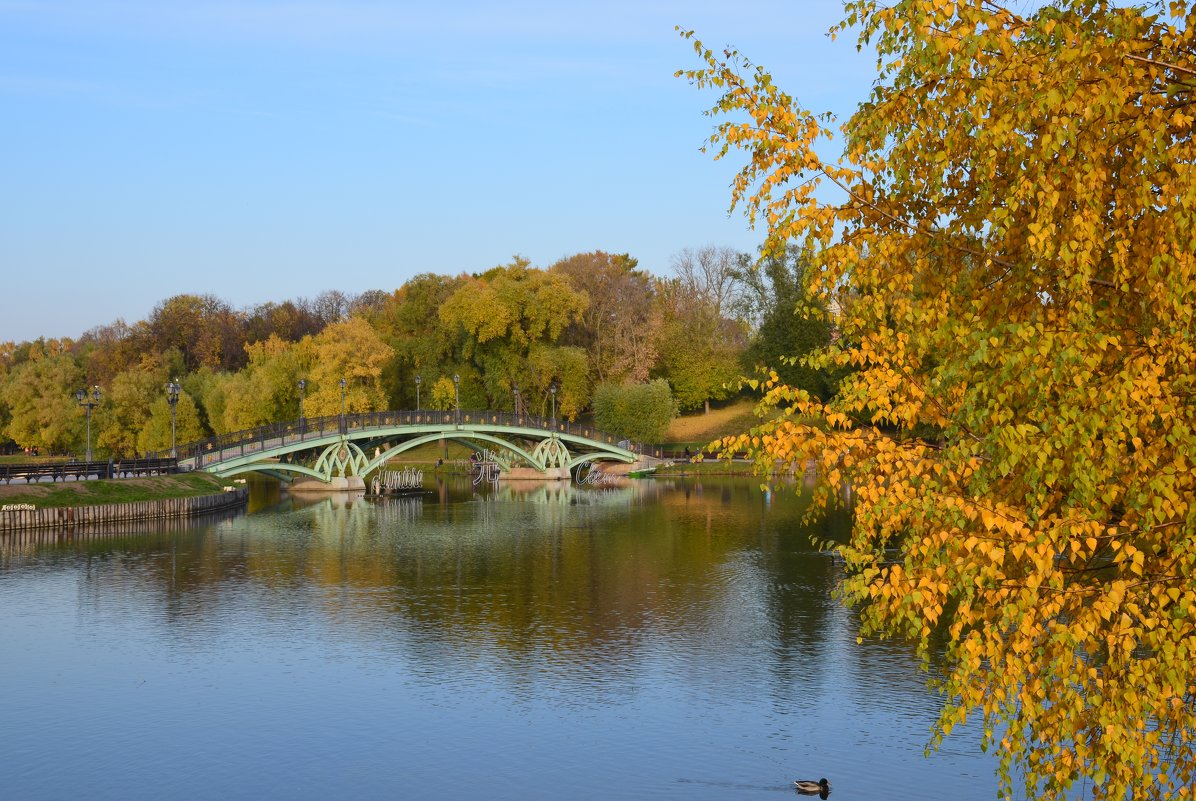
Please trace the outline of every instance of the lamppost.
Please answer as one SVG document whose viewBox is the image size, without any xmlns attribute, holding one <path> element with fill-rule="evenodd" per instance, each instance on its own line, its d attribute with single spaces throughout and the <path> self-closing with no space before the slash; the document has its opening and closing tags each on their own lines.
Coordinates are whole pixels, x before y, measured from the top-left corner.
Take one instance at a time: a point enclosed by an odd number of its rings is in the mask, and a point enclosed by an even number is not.
<svg viewBox="0 0 1196 801">
<path fill-rule="evenodd" d="M 176 378 L 169 381 L 166 385 L 166 390 L 171 411 L 172 433 L 172 440 L 171 457 L 177 459 L 176 433 L 176 412 L 179 395 L 181 388 Z"/>
<path fill-rule="evenodd" d="M 549 387 L 551 395 L 552 407 L 552 423 L 555 430 L 556 424 L 555 401 L 555 397 L 557 390 L 557 386 L 554 381 Z"/>
<path fill-rule="evenodd" d="M 304 419 L 304 406 L 305 392 L 307 383 L 305 379 L 301 378 L 297 381 L 297 385 L 299 394 L 299 419 L 301 426 Z"/>
<path fill-rule="evenodd" d="M 518 385 L 512 381 L 512 387 L 514 399 L 514 410 L 517 420 L 521 420 L 520 411 L 520 393 Z"/>
<path fill-rule="evenodd" d="M 460 411 L 459 388 L 460 377 L 459 374 L 454 374 L 453 379 L 455 387 L 455 396 L 456 400 L 455 404 L 456 408 L 456 421 L 459 426 L 460 422 Z"/>
<path fill-rule="evenodd" d="M 415 383 L 417 391 L 417 401 L 416 408 L 417 412 L 420 411 L 420 390 L 422 382 L 422 378 L 420 375 L 416 375 L 415 379 Z"/>
<path fill-rule="evenodd" d="M 87 419 L 87 438 L 86 459 L 87 463 L 92 461 L 92 453 L 90 433 L 90 422 L 92 409 L 99 404 L 101 396 L 101 391 L 98 385 L 92 388 L 90 396 L 85 388 L 80 389 L 75 392 L 75 396 L 78 403 L 85 408 Z"/>
<path fill-rule="evenodd" d="M 342 433 L 347 429 L 345 416 L 346 412 L 345 407 L 345 395 L 346 379 L 342 377 L 339 381 L 341 400 L 341 428 Z"/>
</svg>

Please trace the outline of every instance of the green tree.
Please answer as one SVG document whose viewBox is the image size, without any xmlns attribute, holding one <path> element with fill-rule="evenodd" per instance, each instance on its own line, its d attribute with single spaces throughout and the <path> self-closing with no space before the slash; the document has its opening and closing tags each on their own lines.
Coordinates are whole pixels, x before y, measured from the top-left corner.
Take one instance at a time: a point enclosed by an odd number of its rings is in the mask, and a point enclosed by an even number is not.
<svg viewBox="0 0 1196 801">
<path fill-rule="evenodd" d="M 298 381 L 302 376 L 302 347 L 271 335 L 268 339 L 245 346 L 248 362 L 246 368 L 231 376 L 225 386 L 224 411 L 224 425 L 229 430 L 243 430 L 273 422 L 298 418 Z"/>
<path fill-rule="evenodd" d="M 747 329 L 744 323 L 723 316 L 713 301 L 698 294 L 680 280 L 658 280 L 657 291 L 661 312 L 658 349 L 660 356 L 658 372 L 669 381 L 681 409 L 709 408 L 710 401 L 725 399 L 735 392 L 741 372 L 741 357 L 747 346 Z"/>
<path fill-rule="evenodd" d="M 460 353 L 466 337 L 459 324 L 442 320 L 438 310 L 460 286 L 472 279 L 424 274 L 412 278 L 385 300 L 366 312 L 366 317 L 385 343 L 393 349 L 394 357 L 383 369 L 382 381 L 391 407 L 413 409 L 416 405 L 415 376 L 421 376 L 425 392 L 437 375 L 451 375 L 464 360 Z"/>
<path fill-rule="evenodd" d="M 37 447 L 52 453 L 84 452 L 85 444 L 85 415 L 75 399 L 74 392 L 86 385 L 86 378 L 72 356 L 65 352 L 39 354 L 14 367 L 0 393 L 10 414 L 6 434 L 20 447 Z"/>
<path fill-rule="evenodd" d="M 456 408 L 457 387 L 449 376 L 440 376 L 430 383 L 426 408 L 434 410 L 452 410 Z"/>
<path fill-rule="evenodd" d="M 761 321 L 744 356 L 744 362 L 749 371 L 763 367 L 774 369 L 782 383 L 792 388 L 804 390 L 814 396 L 826 399 L 832 395 L 837 385 L 837 371 L 829 367 L 814 367 L 806 362 L 806 357 L 826 348 L 831 341 L 832 326 L 824 305 L 817 300 L 806 296 L 802 273 L 809 265 L 797 248 L 788 248 L 782 256 L 764 256 L 759 267 L 760 275 L 764 280 L 758 285 L 758 298 L 753 301 Z"/>
<path fill-rule="evenodd" d="M 107 386 L 103 415 L 97 415 L 95 430 L 95 439 L 97 450 L 115 456 L 132 456 L 140 449 L 138 438 L 150 417 L 152 404 L 165 396 L 165 385 L 172 377 L 162 359 L 152 355 L 144 358 L 140 365 L 123 371 L 115 375 Z"/>
<path fill-rule="evenodd" d="M 1129 8 L 1097 0 L 1058 0 L 1021 13 L 993 2 L 848 2 L 846 23 L 860 26 L 860 46 L 876 46 L 880 74 L 871 96 L 844 126 L 845 153 L 837 162 L 824 161 L 814 144 L 829 133 L 760 69 L 732 51 L 721 57 L 695 43 L 704 67 L 684 75 L 721 93 L 712 113 L 725 115 L 711 140 L 718 157 L 744 148 L 751 157 L 733 183 L 733 202 L 768 225 L 770 253 L 798 240 L 815 254 L 814 268 L 803 273 L 807 291 L 841 304 L 842 343 L 827 350 L 824 361 L 854 368 L 828 403 L 770 380 L 762 409 L 771 418 L 737 444 L 751 446 L 761 467 L 815 459 L 822 473 L 817 501 L 832 504 L 843 481 L 853 488 L 854 531 L 841 551 L 848 574 L 843 595 L 859 607 L 863 632 L 909 637 L 924 655 L 946 642 L 940 735 L 978 713 L 986 745 L 1000 748 L 1003 795 L 1023 775 L 1027 798 L 1060 799 L 1082 777 L 1091 779 L 1094 798 L 1191 798 L 1196 784 L 1196 616 L 1196 469 L 1196 276 L 1193 106 L 1196 102 L 1196 4 L 1156 1 Z M 843 193 L 831 202 L 818 189 L 826 182 Z"/>
<path fill-rule="evenodd" d="M 593 402 L 595 422 L 599 428 L 640 442 L 657 443 L 662 441 L 669 425 L 677 414 L 677 405 L 667 381 L 659 379 L 644 384 L 630 385 L 601 384 L 595 389 Z"/>
<path fill-rule="evenodd" d="M 555 380 L 569 396 L 568 413 L 561 411 L 562 416 L 573 417 L 588 401 L 588 366 L 581 352 L 584 368 L 579 378 L 575 350 L 555 346 L 568 326 L 577 321 L 589 302 L 586 296 L 572 287 L 566 277 L 531 268 L 526 260 L 517 257 L 512 264 L 495 268 L 475 278 L 465 280 L 439 308 L 439 318 L 462 335 L 460 355 L 463 362 L 475 368 L 470 381 L 465 381 L 466 371 L 462 365 L 462 391 L 481 392 L 469 405 L 509 407 L 512 402 L 512 383 L 524 388 L 546 389 Z"/>
<path fill-rule="evenodd" d="M 170 405 L 167 396 L 163 394 L 152 402 L 148 418 L 137 439 L 137 446 L 140 452 L 164 452 L 170 449 L 172 442 L 172 422 Z M 174 442 L 179 446 L 202 439 L 204 434 L 196 404 L 188 392 L 182 391 L 179 396 L 175 411 L 175 434 Z"/>
</svg>

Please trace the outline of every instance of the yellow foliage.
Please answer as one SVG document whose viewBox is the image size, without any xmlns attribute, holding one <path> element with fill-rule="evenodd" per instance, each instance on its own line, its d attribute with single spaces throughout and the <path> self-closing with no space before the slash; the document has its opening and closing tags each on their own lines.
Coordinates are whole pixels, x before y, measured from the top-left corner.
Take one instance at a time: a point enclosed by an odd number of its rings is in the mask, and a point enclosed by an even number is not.
<svg viewBox="0 0 1196 801">
<path fill-rule="evenodd" d="M 723 447 L 751 450 L 762 472 L 796 459 L 813 459 L 821 474 L 816 509 L 838 501 L 843 483 L 851 486 L 856 526 L 842 553 L 848 573 L 842 594 L 860 608 L 863 633 L 908 637 L 927 653 L 937 632 L 946 632 L 948 664 L 940 736 L 976 711 L 982 714 L 988 745 L 1001 747 L 1003 792 L 1022 775 L 1027 798 L 1058 799 L 1081 777 L 1091 778 L 1096 799 L 1191 797 L 1196 778 L 1196 507 L 1196 196 L 1191 109 L 1196 101 L 1196 4 L 1149 2 L 1137 9 L 1079 0 L 1039 4 L 1029 16 L 993 3 L 901 0 L 886 6 L 865 0 L 846 3 L 846 24 L 878 51 L 879 78 L 871 98 L 844 126 L 845 152 L 833 163 L 818 154 L 830 131 L 738 52 L 717 56 L 694 41 L 704 68 L 681 73 L 696 85 L 722 93 L 710 113 L 724 116 L 709 143 L 717 159 L 742 149 L 750 157 L 732 185 L 732 205 L 767 223 L 769 253 L 799 241 L 818 257 L 807 288 L 837 310 L 838 341 L 821 356 L 824 364 L 851 368 L 837 396 L 825 404 L 771 380 L 762 383 L 761 425 Z"/>
</svg>

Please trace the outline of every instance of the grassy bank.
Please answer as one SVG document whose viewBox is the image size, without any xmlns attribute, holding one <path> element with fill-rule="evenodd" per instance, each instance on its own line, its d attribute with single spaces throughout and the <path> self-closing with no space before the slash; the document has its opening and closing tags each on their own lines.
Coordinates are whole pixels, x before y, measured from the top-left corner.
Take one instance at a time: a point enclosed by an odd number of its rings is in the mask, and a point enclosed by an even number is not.
<svg viewBox="0 0 1196 801">
<path fill-rule="evenodd" d="M 749 462 L 738 461 L 732 462 L 710 459 L 704 461 L 696 463 L 681 462 L 673 465 L 658 467 L 654 475 L 663 477 L 669 476 L 753 476 L 753 465 Z"/>
<path fill-rule="evenodd" d="M 0 485 L 0 504 L 28 504 L 38 508 L 87 506 L 219 494 L 231 482 L 206 473 L 193 472 L 182 474 L 136 478 L 27 484 L 15 482 L 9 485 Z"/>
</svg>

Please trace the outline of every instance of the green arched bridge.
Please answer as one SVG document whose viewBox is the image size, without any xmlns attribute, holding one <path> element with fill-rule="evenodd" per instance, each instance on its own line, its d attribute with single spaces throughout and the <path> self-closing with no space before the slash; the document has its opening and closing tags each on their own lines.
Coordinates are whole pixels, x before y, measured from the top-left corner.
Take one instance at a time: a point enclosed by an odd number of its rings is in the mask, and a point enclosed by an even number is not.
<svg viewBox="0 0 1196 801">
<path fill-rule="evenodd" d="M 622 440 L 597 428 L 532 415 L 482 411 L 390 411 L 294 420 L 210 438 L 178 448 L 179 466 L 185 470 L 202 470 L 226 477 L 256 470 L 288 479 L 305 477 L 340 486 L 361 486 L 369 475 L 403 452 L 428 443 L 450 441 L 465 444 L 499 467 L 504 474 L 551 478 L 568 478 L 571 469 L 585 462 L 610 461 L 635 464 L 661 457 L 658 449 Z"/>
</svg>

